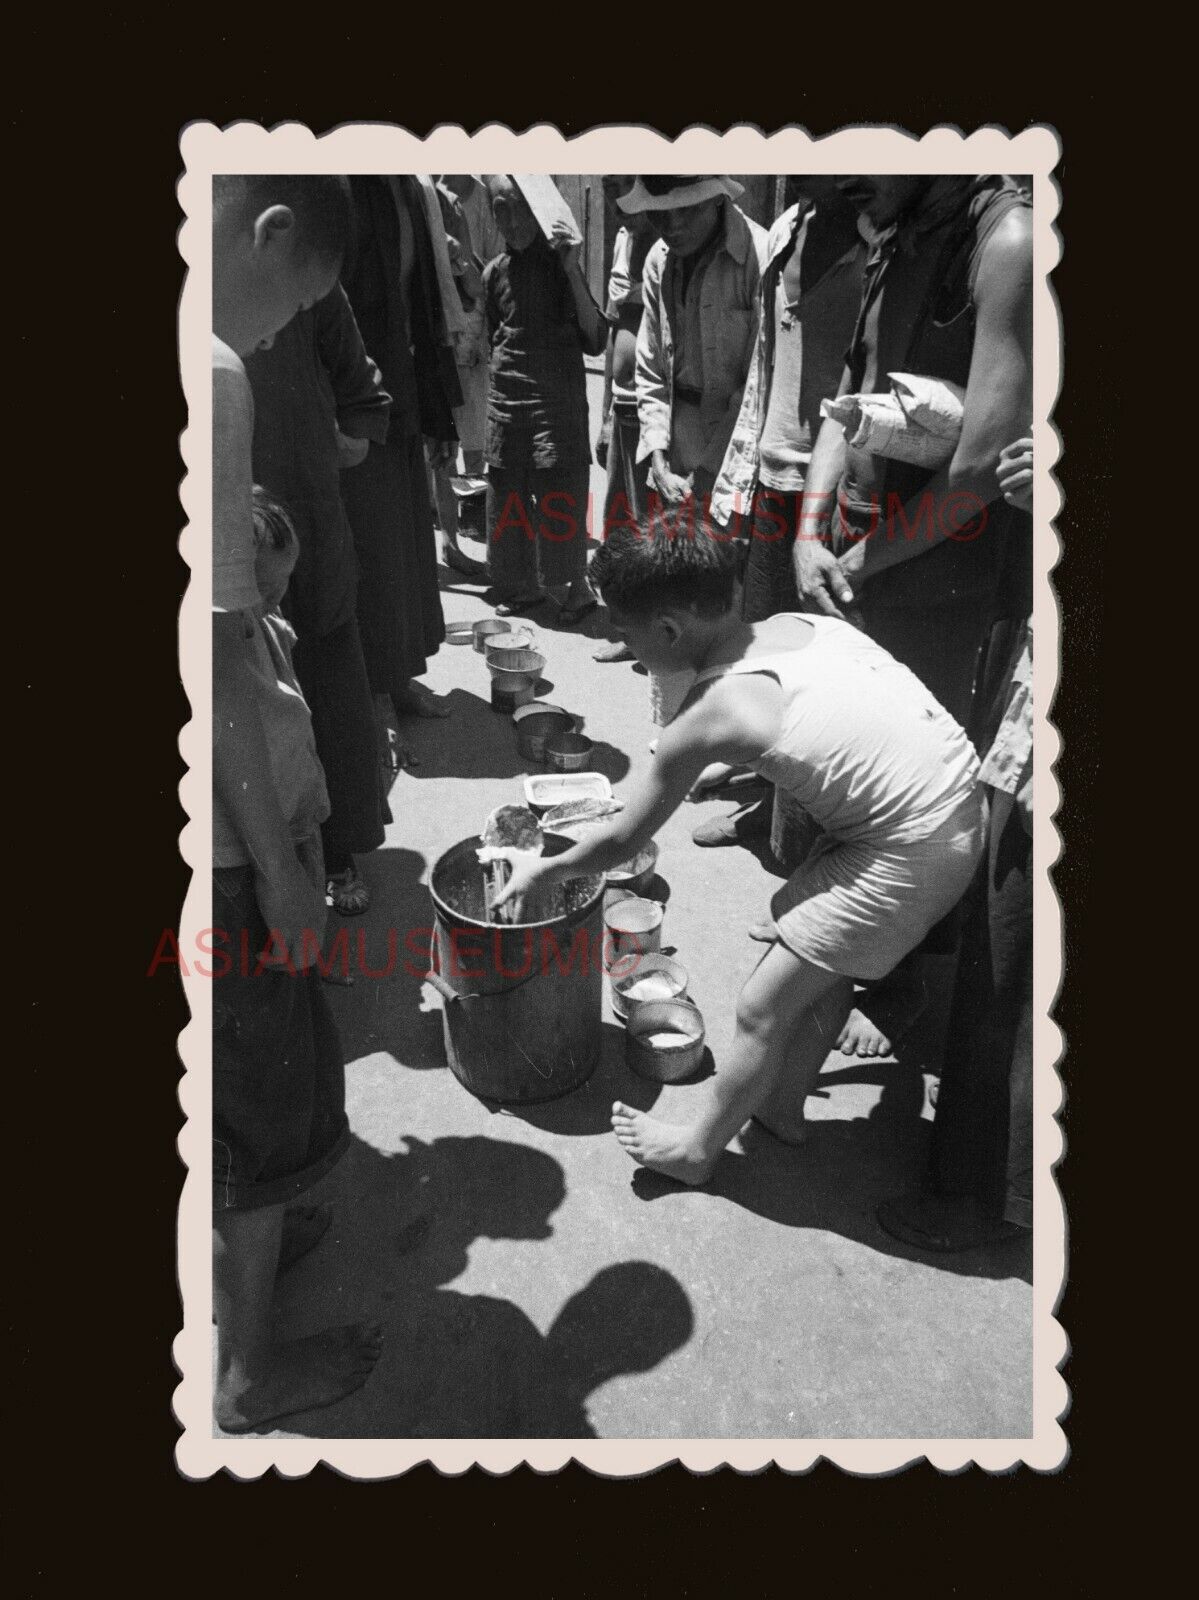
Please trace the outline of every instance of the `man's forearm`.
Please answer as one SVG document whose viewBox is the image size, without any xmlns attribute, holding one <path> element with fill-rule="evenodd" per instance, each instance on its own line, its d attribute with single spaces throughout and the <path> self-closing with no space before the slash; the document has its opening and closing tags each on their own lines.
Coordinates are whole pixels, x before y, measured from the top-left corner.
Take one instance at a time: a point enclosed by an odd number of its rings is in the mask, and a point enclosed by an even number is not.
<svg viewBox="0 0 1199 1600">
<path fill-rule="evenodd" d="M 843 426 L 830 418 L 824 421 L 817 436 L 805 479 L 798 539 L 828 543 L 838 488 L 845 468 L 847 449 Z"/>
<path fill-rule="evenodd" d="M 576 316 L 586 353 L 592 355 L 603 354 L 610 326 L 594 299 L 578 264 L 568 272 L 567 277 L 574 301 Z"/>
<path fill-rule="evenodd" d="M 988 507 L 1000 497 L 995 472 L 999 457 L 996 450 L 995 459 L 959 466 L 954 462 L 937 472 L 918 494 L 899 507 L 881 506 L 871 534 L 867 539 L 860 576 L 863 582 L 883 571 L 928 552 L 949 540 L 968 544 L 983 534 Z"/>
</svg>

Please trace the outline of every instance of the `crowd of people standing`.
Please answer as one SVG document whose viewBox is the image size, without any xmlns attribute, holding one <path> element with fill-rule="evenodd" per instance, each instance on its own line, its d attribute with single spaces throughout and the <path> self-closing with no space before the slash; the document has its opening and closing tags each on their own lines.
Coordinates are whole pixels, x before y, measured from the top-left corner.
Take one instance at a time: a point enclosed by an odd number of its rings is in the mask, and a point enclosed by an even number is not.
<svg viewBox="0 0 1199 1600">
<path fill-rule="evenodd" d="M 280 1349 L 270 1342 L 270 1300 L 276 1273 L 319 1238 L 329 1217 L 297 1203 L 347 1146 L 341 1049 L 311 956 L 326 914 L 357 916 L 370 906 L 369 858 L 389 823 L 390 725 L 448 710 L 419 680 L 445 638 L 438 563 L 481 585 L 505 617 L 553 605 L 558 627 L 606 621 L 596 663 L 643 662 L 660 741 L 656 822 L 685 770 L 690 794 L 750 778 L 749 803 L 695 831 L 696 846 L 723 849 L 766 837 L 789 882 L 752 935 L 768 947 L 755 1004 L 787 1013 L 787 1033 L 750 1019 L 730 1076 L 745 1085 L 708 1123 L 704 1153 L 618 1105 L 613 1129 L 635 1158 L 690 1183 L 706 1180 L 730 1117 L 762 1106 L 787 1042 L 828 1012 L 830 990 L 789 968 L 838 973 L 836 1045 L 860 1057 L 888 1053 L 927 1002 L 926 958 L 956 955 L 956 984 L 926 1185 L 879 1208 L 883 1227 L 928 1251 L 985 1245 L 1031 1225 L 1031 202 L 1026 186 L 1006 175 L 795 177 L 769 231 L 741 209 L 742 186 L 728 175 L 605 177 L 605 197 L 621 216 L 604 306 L 592 295 L 570 224 L 545 221 L 519 176 L 223 177 L 214 184 L 214 925 L 239 929 L 266 955 L 258 972 L 222 983 L 214 1008 L 214 1171 L 219 1421 L 232 1430 L 335 1399 L 366 1379 L 379 1351 L 380 1329 L 356 1324 Z M 958 857 L 935 896 L 879 889 L 877 862 L 854 879 L 852 916 L 871 925 L 871 942 L 812 928 L 812 897 L 845 889 L 828 880 L 849 811 L 862 839 L 883 837 L 854 771 L 876 804 L 908 809 L 886 842 L 938 841 L 950 818 Z M 874 673 L 893 700 L 922 753 L 921 796 L 893 733 L 878 750 L 847 749 L 844 774 L 807 770 L 802 720 L 815 660 L 857 685 Z M 868 447 L 829 402 L 889 396 L 896 373 L 937 383 L 958 398 L 953 443 L 933 462 Z M 726 758 L 693 763 L 719 746 L 687 735 L 703 695 L 756 726 L 762 661 L 781 653 L 786 741 L 726 740 Z M 595 452 L 608 477 L 602 509 L 590 517 L 587 358 L 604 360 L 603 418 Z M 486 561 L 458 544 L 458 487 L 486 492 Z M 869 744 L 875 724 L 848 716 L 844 727 Z"/>
</svg>

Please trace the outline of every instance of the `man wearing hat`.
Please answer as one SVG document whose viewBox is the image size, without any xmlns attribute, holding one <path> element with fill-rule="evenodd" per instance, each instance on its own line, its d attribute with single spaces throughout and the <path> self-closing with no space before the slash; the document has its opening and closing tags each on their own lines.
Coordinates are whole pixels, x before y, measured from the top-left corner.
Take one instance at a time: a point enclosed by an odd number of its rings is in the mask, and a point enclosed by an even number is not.
<svg viewBox="0 0 1199 1600">
<path fill-rule="evenodd" d="M 616 203 L 628 215 L 642 213 L 661 236 L 646 257 L 643 281 L 644 311 L 637 343 L 636 384 L 640 437 L 637 461 L 650 460 L 651 489 L 663 508 L 677 508 L 690 494 L 702 502 L 712 489 L 736 423 L 756 340 L 760 277 L 765 263 L 767 233 L 735 205 L 744 188 L 729 176 L 642 175 Z"/>
</svg>

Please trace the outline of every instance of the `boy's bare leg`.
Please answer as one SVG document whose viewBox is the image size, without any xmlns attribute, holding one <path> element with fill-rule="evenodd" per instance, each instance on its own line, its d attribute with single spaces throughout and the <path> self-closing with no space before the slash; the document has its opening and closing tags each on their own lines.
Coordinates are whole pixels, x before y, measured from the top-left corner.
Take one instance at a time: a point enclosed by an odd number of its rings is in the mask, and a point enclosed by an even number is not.
<svg viewBox="0 0 1199 1600">
<path fill-rule="evenodd" d="M 280 1255 L 284 1208 L 280 1206 L 244 1211 L 223 1211 L 214 1217 L 214 1304 L 218 1341 L 218 1370 L 214 1410 L 218 1425 L 226 1432 L 248 1431 L 288 1414 L 329 1405 L 363 1385 L 379 1356 L 383 1331 L 377 1322 L 336 1327 L 286 1344 L 275 1344 L 271 1332 L 271 1304 Z"/>
<path fill-rule="evenodd" d="M 807 1132 L 804 1110 L 806 1099 L 813 1090 L 823 1065 L 833 1049 L 846 1018 L 852 1008 L 853 984 L 847 979 L 838 983 L 824 995 L 804 1017 L 788 1042 L 785 1052 L 786 1068 L 773 1089 L 754 1114 L 754 1120 L 785 1143 L 795 1144 L 803 1142 Z"/>
<path fill-rule="evenodd" d="M 779 942 L 770 947 L 744 987 L 738 1000 L 736 1032 L 728 1061 L 704 1087 L 699 1117 L 690 1125 L 668 1124 L 617 1102 L 611 1116 L 615 1135 L 634 1160 L 682 1182 L 695 1185 L 706 1182 L 722 1150 L 749 1118 L 767 1106 L 786 1068 L 789 1080 L 786 1100 L 770 1108 L 780 1128 L 795 1137 L 795 1113 L 812 1087 L 852 1000 L 852 981 L 800 959 Z"/>
</svg>

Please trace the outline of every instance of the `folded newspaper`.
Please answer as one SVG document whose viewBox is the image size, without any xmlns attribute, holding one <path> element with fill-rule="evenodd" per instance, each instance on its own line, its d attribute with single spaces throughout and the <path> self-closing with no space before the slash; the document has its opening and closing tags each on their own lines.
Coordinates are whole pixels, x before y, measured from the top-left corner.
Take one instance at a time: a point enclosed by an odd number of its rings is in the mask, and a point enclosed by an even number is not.
<svg viewBox="0 0 1199 1600">
<path fill-rule="evenodd" d="M 947 380 L 893 372 L 887 376 L 892 387 L 889 392 L 849 395 L 821 402 L 822 415 L 842 423 L 851 447 L 889 458 L 936 469 L 951 459 L 961 434 L 964 410 L 964 388 Z"/>
<path fill-rule="evenodd" d="M 512 181 L 521 191 L 546 239 L 552 240 L 555 223 L 562 222 L 567 223 L 574 243 L 582 243 L 582 234 L 569 205 L 549 175 L 545 174 L 511 174 Z"/>
</svg>

